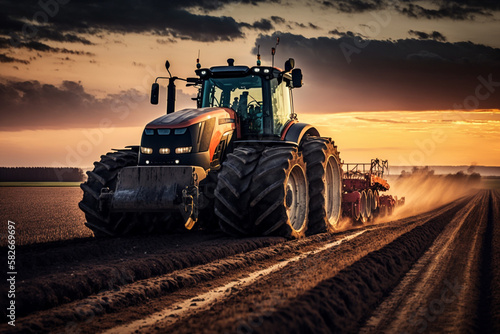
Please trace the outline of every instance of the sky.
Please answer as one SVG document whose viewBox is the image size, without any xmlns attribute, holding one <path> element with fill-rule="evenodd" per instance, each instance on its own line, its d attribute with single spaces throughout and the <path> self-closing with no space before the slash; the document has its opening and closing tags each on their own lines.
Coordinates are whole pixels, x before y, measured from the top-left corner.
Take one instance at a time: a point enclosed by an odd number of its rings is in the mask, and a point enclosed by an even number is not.
<svg viewBox="0 0 500 334">
<path fill-rule="evenodd" d="M 0 166 L 31 166 L 88 167 L 110 149 L 139 144 L 142 130 L 148 122 L 165 113 L 165 101 L 156 106 L 149 105 L 149 91 L 155 77 L 168 75 L 163 64 L 170 60 L 172 74 L 181 77 L 193 76 L 198 54 L 203 67 L 225 65 L 227 58 L 234 58 L 236 64 L 254 66 L 259 46 L 264 66 L 271 63 L 271 50 L 279 36 L 275 64 L 281 68 L 288 58 L 293 58 L 304 75 L 304 87 L 294 90 L 294 105 L 300 121 L 316 125 L 323 136 L 331 137 L 337 144 L 344 162 L 364 162 L 376 157 L 387 159 L 394 165 L 477 165 L 500 166 L 500 2 L 491 0 L 400 0 L 308 1 L 288 0 L 224 0 L 122 1 L 68 0 L 0 1 Z M 178 84 L 177 109 L 194 106 L 195 89 Z M 165 86 L 160 95 L 165 98 Z"/>
</svg>

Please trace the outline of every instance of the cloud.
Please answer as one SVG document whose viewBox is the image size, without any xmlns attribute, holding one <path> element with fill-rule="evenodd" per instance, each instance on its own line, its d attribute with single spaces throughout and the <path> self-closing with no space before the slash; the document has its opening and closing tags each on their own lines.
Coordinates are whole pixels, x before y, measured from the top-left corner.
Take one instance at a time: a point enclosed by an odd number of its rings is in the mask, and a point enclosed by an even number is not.
<svg viewBox="0 0 500 334">
<path fill-rule="evenodd" d="M 8 56 L 5 54 L 0 54 L 0 63 L 16 63 L 29 64 L 30 62 L 26 60 L 23 60 L 15 58 Z"/>
<path fill-rule="evenodd" d="M 401 13 L 411 18 L 422 19 L 440 19 L 447 18 L 455 20 L 475 20 L 478 16 L 489 17 L 493 16 L 492 12 L 500 9 L 500 7 L 497 1 L 480 1 L 458 0 L 449 1 L 435 0 L 431 3 L 438 6 L 438 8 L 427 8 L 421 5 L 412 3 L 413 2 L 423 2 L 421 1 L 410 0 L 408 4 L 396 5 L 396 9 Z"/>
<path fill-rule="evenodd" d="M 359 13 L 363 12 L 368 11 L 378 10 L 386 8 L 386 3 L 382 0 L 336 0 L 332 1 L 322 1 L 323 6 L 336 9 L 341 12 L 346 13 Z"/>
<path fill-rule="evenodd" d="M 396 121 L 394 120 L 382 119 L 378 119 L 359 117 L 355 117 L 356 119 L 368 122 L 383 123 L 400 124 L 404 124 L 409 122 Z"/>
<path fill-rule="evenodd" d="M 307 24 L 297 22 L 293 21 L 288 21 L 285 19 L 279 16 L 271 16 L 271 21 L 276 24 L 281 25 L 287 24 L 286 25 L 289 29 L 293 29 L 295 27 L 294 26 L 299 28 L 319 30 L 321 28 L 320 27 L 310 22 Z"/>
<path fill-rule="evenodd" d="M 298 110 L 316 112 L 368 111 L 385 110 L 448 110 L 464 104 L 464 101 L 478 101 L 477 109 L 496 108 L 500 105 L 500 87 L 490 87 L 493 92 L 484 87 L 480 89 L 481 99 L 475 97 L 477 87 L 490 78 L 497 86 L 500 81 L 500 49 L 490 47 L 469 42 L 451 43 L 429 40 L 407 39 L 379 41 L 347 37 L 329 37 L 307 38 L 300 35 L 278 32 L 272 35 L 261 35 L 254 44 L 264 48 L 271 47 L 274 43 L 276 36 L 280 36 L 280 47 L 275 63 L 281 64 L 290 57 L 295 58 L 296 66 L 302 68 L 304 77 L 304 87 L 296 91 L 297 97 L 295 101 Z M 270 63 L 270 56 L 264 53 L 263 64 Z"/>
<path fill-rule="evenodd" d="M 72 50 L 65 48 L 61 48 L 53 47 L 41 42 L 35 41 L 30 41 L 26 42 L 19 42 L 17 46 L 21 48 L 25 48 L 31 51 L 49 52 L 56 53 L 60 53 L 77 55 L 94 56 L 96 55 L 90 52 L 76 50 Z M 11 46 L 9 40 L 6 38 L 0 38 L 0 49 L 6 49 Z"/>
<path fill-rule="evenodd" d="M 0 131 L 16 131 L 30 129 L 90 128 L 99 127 L 101 122 L 110 121 L 115 127 L 145 125 L 151 120 L 162 115 L 165 109 L 149 104 L 149 92 L 142 92 L 136 89 L 131 89 L 99 98 L 87 92 L 81 83 L 72 81 L 64 81 L 58 86 L 34 81 L 8 81 L 0 84 L 0 127 Z M 177 106 L 181 107 L 193 104 L 191 97 L 178 89 L 177 94 Z M 166 96 L 163 90 L 162 97 Z"/>
<path fill-rule="evenodd" d="M 329 34 L 339 37 L 347 37 L 351 38 L 358 37 L 364 37 L 364 36 L 358 33 L 355 33 L 351 31 L 339 31 L 338 29 L 334 29 L 334 30 L 329 31 Z"/>
<path fill-rule="evenodd" d="M 430 39 L 443 42 L 447 41 L 447 38 L 443 35 L 440 33 L 436 31 L 434 31 L 431 33 L 427 33 L 419 31 L 409 30 L 408 33 L 413 36 L 417 37 L 419 39 L 423 40 Z"/>
<path fill-rule="evenodd" d="M 279 24 L 283 24 L 287 21 L 283 18 L 278 16 L 271 16 L 271 19 L 274 23 Z"/>
<path fill-rule="evenodd" d="M 492 17 L 494 11 L 500 10 L 500 2 L 492 0 L 430 0 L 426 1 L 422 0 L 401 0 L 397 1 L 381 0 L 341 0 L 331 1 L 325 0 L 323 1 L 318 1 L 323 7 L 336 9 L 338 11 L 344 13 L 360 13 L 387 9 L 393 7 L 401 13 L 411 18 L 440 19 L 448 18 L 456 20 L 475 20 L 477 16 Z"/>
<path fill-rule="evenodd" d="M 316 25 L 310 22 L 309 23 L 309 27 L 315 30 L 319 30 L 320 29 L 319 26 Z"/>
<path fill-rule="evenodd" d="M 262 19 L 259 21 L 257 21 L 252 24 L 244 23 L 240 23 L 240 26 L 247 28 L 249 28 L 262 31 L 268 31 L 274 29 L 274 27 L 272 23 L 269 19 Z"/>
<path fill-rule="evenodd" d="M 243 37 L 240 24 L 231 17 L 225 17 L 211 16 L 206 13 L 232 3 L 257 4 L 265 0 L 220 0 L 204 1 L 200 0 L 174 1 L 147 0 L 139 2 L 130 0 L 122 1 L 75 0 L 63 5 L 55 1 L 22 3 L 4 0 L 0 0 L 3 14 L 0 14 L 0 34 L 6 36 L 13 36 L 11 42 L 16 46 L 20 44 L 24 45 L 32 41 L 47 41 L 77 43 L 88 45 L 93 43 L 85 36 L 109 33 L 147 33 L 179 39 L 189 39 L 202 42 L 229 41 Z M 256 22 L 256 28 L 267 32 L 270 23 L 267 19 Z M 190 11 L 194 9 L 201 9 L 206 14 L 195 14 Z M 52 7 L 43 5 L 50 3 Z M 3 45 L 4 48 L 12 45 Z"/>
</svg>

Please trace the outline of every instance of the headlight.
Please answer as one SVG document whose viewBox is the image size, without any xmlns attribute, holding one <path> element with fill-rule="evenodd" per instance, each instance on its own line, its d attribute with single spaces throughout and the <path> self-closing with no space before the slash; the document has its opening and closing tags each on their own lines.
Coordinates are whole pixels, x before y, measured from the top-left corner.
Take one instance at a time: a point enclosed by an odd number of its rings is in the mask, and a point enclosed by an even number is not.
<svg viewBox="0 0 500 334">
<path fill-rule="evenodd" d="M 179 147 L 175 149 L 175 153 L 177 154 L 181 154 L 190 153 L 192 149 L 192 147 Z"/>
<path fill-rule="evenodd" d="M 160 154 L 170 154 L 170 149 L 168 148 L 160 148 L 159 151 Z"/>
<path fill-rule="evenodd" d="M 141 153 L 144 154 L 151 154 L 153 153 L 153 149 L 151 148 L 145 147 L 141 147 Z"/>
</svg>

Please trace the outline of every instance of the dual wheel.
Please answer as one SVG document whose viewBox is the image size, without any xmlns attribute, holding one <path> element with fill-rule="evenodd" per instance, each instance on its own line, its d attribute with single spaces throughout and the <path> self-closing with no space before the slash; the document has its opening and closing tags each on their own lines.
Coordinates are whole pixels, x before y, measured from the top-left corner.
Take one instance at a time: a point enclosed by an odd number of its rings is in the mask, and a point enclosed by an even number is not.
<svg viewBox="0 0 500 334">
<path fill-rule="evenodd" d="M 360 199 L 358 203 L 354 206 L 352 215 L 354 220 L 360 223 L 365 223 L 373 217 L 378 214 L 379 210 L 379 194 L 378 190 L 373 191 L 372 189 L 367 189 L 369 190 L 364 190 L 360 191 Z"/>
<path fill-rule="evenodd" d="M 308 137 L 300 149 L 289 146 L 257 147 L 237 147 L 227 158 L 219 174 L 215 195 L 215 213 L 219 218 L 219 224 L 222 230 L 234 235 L 278 235 L 290 238 L 298 238 L 308 234 L 313 234 L 334 229 L 340 217 L 342 175 L 337 151 L 330 139 L 316 137 Z"/>
</svg>

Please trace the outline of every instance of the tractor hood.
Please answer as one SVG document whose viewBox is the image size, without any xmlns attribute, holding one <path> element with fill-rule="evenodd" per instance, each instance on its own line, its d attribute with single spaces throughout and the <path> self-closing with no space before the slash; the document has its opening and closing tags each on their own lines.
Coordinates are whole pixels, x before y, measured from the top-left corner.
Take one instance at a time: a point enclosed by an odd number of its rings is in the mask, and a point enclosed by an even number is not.
<svg viewBox="0 0 500 334">
<path fill-rule="evenodd" d="M 198 109 L 185 109 L 162 116 L 147 124 L 143 132 L 139 157 L 139 165 L 185 165 L 202 167 L 206 170 L 211 167 L 220 164 L 220 154 L 227 146 L 237 125 L 236 113 L 232 109 L 224 108 L 202 108 Z"/>
<path fill-rule="evenodd" d="M 226 108 L 201 108 L 199 109 L 184 109 L 160 117 L 147 124 L 146 129 L 152 129 L 173 128 L 171 129 L 188 127 L 194 124 L 199 123 L 215 117 L 219 125 L 229 123 L 235 123 L 236 119 L 236 114 L 232 109 Z"/>
</svg>

